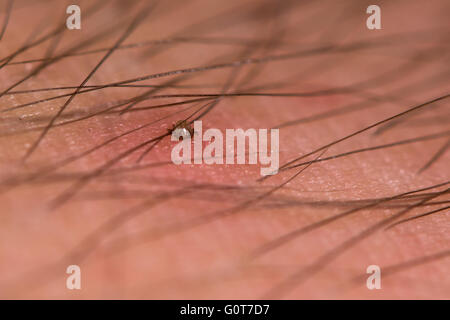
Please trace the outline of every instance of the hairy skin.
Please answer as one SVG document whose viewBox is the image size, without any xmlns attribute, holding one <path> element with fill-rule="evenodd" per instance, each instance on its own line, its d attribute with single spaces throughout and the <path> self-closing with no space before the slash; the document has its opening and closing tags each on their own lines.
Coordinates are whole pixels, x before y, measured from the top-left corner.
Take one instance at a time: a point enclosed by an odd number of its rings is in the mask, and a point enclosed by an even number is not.
<svg viewBox="0 0 450 320">
<path fill-rule="evenodd" d="M 279 55 L 329 46 L 334 49 L 314 52 L 298 57 L 156 78 L 130 84 L 170 86 L 151 92 L 152 96 L 176 94 L 219 94 L 218 99 L 118 114 L 127 104 L 100 114 L 111 106 L 149 92 L 150 88 L 111 87 L 76 95 L 54 124 L 96 114 L 88 119 L 51 128 L 27 159 L 23 158 L 69 96 L 1 113 L 0 134 L 0 298 L 209 299 L 231 298 L 352 299 L 445 299 L 450 297 L 449 210 L 445 210 L 387 229 L 379 228 L 321 265 L 317 264 L 325 255 L 372 226 L 411 206 L 401 219 L 448 206 L 449 194 L 439 195 L 415 208 L 424 198 L 411 198 L 388 202 L 361 210 L 297 237 L 261 255 L 255 255 L 264 245 L 290 232 L 376 200 L 443 183 L 449 179 L 449 152 L 445 152 L 424 171 L 418 172 L 448 141 L 448 135 L 311 164 L 288 184 L 270 194 L 302 168 L 294 168 L 259 182 L 260 165 L 174 165 L 169 162 L 172 143 L 167 135 L 140 160 L 148 144 L 120 160 L 119 155 L 165 133 L 178 121 L 185 119 L 207 102 L 216 102 L 212 110 L 202 117 L 203 128 L 280 128 L 280 165 L 288 162 L 343 137 L 430 100 L 448 94 L 448 32 L 445 28 L 449 6 L 445 1 L 381 2 L 383 30 L 369 31 L 365 26 L 367 2 L 355 1 L 312 3 L 243 2 L 183 1 L 157 4 L 122 44 L 140 43 L 148 40 L 173 39 L 170 43 L 114 50 L 85 85 L 106 84 L 169 71 Z M 119 27 L 79 51 L 113 47 L 139 13 L 150 4 L 141 0 L 131 7 L 112 0 L 86 18 L 83 14 L 92 2 L 78 2 L 82 10 L 82 30 L 64 31 L 57 44 L 53 38 L 15 57 L 12 62 L 57 55 L 112 25 Z M 381 125 L 337 144 L 298 162 L 327 157 L 345 152 L 448 131 L 448 100 L 443 99 L 403 118 L 397 126 L 375 135 Z M 73 89 L 43 92 L 5 94 L 0 99 L 1 110 L 53 96 L 73 93 L 108 51 L 72 56 L 51 64 L 11 91 L 68 86 Z M 22 0 L 15 3 L 0 48 L 0 57 L 6 57 L 25 44 L 32 33 L 46 26 L 34 39 L 64 24 L 65 3 L 48 1 L 37 4 Z M 1 91 L 28 75 L 40 62 L 4 66 L 0 71 Z M 66 267 L 75 264 L 82 268 L 82 290 L 66 290 Z M 382 290 L 367 290 L 365 273 L 368 265 L 380 265 L 382 273 Z M 140 126 L 153 122 L 147 127 L 115 140 L 55 170 L 55 165 Z M 325 91 L 329 93 L 301 97 L 225 96 L 229 93 L 308 93 Z M 179 102 L 196 97 L 145 99 L 129 109 Z M 353 106 L 352 112 L 313 117 Z M 306 269 L 302 281 L 290 276 Z M 444 191 L 448 186 L 422 192 Z M 288 290 L 279 284 L 284 282 L 292 284 Z"/>
</svg>

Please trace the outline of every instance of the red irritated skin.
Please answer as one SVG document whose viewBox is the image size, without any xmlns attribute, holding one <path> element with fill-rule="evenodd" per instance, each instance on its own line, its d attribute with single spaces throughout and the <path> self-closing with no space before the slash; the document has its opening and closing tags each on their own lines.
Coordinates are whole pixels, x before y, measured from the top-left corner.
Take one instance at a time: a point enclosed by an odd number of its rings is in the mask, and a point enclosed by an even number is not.
<svg viewBox="0 0 450 320">
<path fill-rule="evenodd" d="M 0 298 L 137 299 L 241 299 L 245 298 L 336 299 L 450 298 L 450 227 L 448 205 L 449 156 L 448 65 L 448 2 L 442 1 L 380 2 L 382 30 L 369 30 L 366 25 L 368 1 L 281 2 L 277 1 L 184 1 L 160 2 L 153 7 L 144 1 L 75 1 L 81 8 L 81 30 L 66 30 L 65 4 L 58 1 L 35 2 L 15 0 L 12 9 L 2 8 L 0 22 L 9 17 L 0 47 L 1 64 L 0 183 Z M 279 155 L 282 171 L 261 181 L 260 164 L 172 164 L 171 151 L 176 145 L 168 135 L 177 123 L 202 120 L 203 132 L 214 127 L 225 134 L 226 129 L 279 129 Z M 67 269 L 71 264 L 81 267 L 81 290 L 66 289 Z M 367 267 L 374 264 L 381 268 L 381 290 L 367 289 Z M 305 165 L 285 169 L 285 163 Z"/>
</svg>

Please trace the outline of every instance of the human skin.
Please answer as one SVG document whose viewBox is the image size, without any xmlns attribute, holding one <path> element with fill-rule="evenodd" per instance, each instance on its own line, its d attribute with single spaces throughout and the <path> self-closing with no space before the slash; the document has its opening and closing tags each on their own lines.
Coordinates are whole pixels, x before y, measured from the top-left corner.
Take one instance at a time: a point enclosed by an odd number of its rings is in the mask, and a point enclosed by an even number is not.
<svg viewBox="0 0 450 320">
<path fill-rule="evenodd" d="M 370 229 L 400 212 L 398 220 L 448 206 L 448 194 L 427 198 L 408 198 L 363 209 L 303 234 L 260 256 L 251 256 L 258 248 L 287 233 L 380 199 L 443 183 L 449 179 L 449 152 L 445 152 L 425 170 L 418 172 L 448 141 L 448 135 L 311 164 L 290 182 L 274 191 L 302 168 L 290 169 L 260 182 L 260 165 L 175 165 L 169 162 L 173 143 L 167 135 L 137 164 L 147 145 L 119 160 L 120 155 L 154 137 L 166 134 L 177 121 L 185 119 L 207 102 L 216 102 L 213 109 L 202 117 L 203 128 L 280 128 L 280 165 L 413 107 L 448 94 L 448 32 L 445 28 L 449 6 L 445 1 L 419 1 L 379 2 L 382 12 L 382 31 L 366 29 L 367 9 L 370 1 L 329 1 L 309 3 L 180 1 L 157 4 L 122 44 L 139 43 L 150 40 L 175 39 L 168 43 L 113 51 L 85 85 L 106 84 L 162 72 L 302 52 L 296 57 L 220 67 L 216 70 L 185 73 L 130 83 L 167 86 L 151 94 L 218 94 L 220 99 L 118 114 L 126 105 L 81 121 L 51 128 L 30 155 L 24 157 L 69 96 L 1 113 L 0 136 L 0 297 L 10 299 L 255 299 L 260 298 L 321 299 L 446 299 L 450 297 L 449 211 L 445 210 L 384 230 L 391 223 Z M 52 57 L 116 24 L 120 27 L 78 51 L 113 47 L 136 17 L 151 2 L 139 1 L 131 7 L 110 0 L 92 16 L 83 16 L 93 2 L 78 2 L 82 11 L 82 30 L 65 30 L 57 43 L 52 38 L 14 58 L 12 62 L 45 57 L 54 44 Z M 299 161 L 312 160 L 355 150 L 448 131 L 448 101 L 444 99 L 417 110 L 395 127 L 375 136 L 381 124 Z M 100 52 L 61 59 L 10 91 L 70 86 L 70 90 L 6 94 L 0 97 L 0 110 L 74 91 L 109 51 Z M 0 57 L 6 57 L 26 43 L 31 34 L 47 26 L 35 39 L 64 24 L 66 3 L 16 1 L 0 47 Z M 55 123 L 76 119 L 148 92 L 149 88 L 110 87 L 75 96 Z M 40 62 L 4 66 L 0 71 L 2 92 L 33 71 Z M 82 270 L 82 290 L 66 289 L 66 267 L 77 264 Z M 55 165 L 149 122 L 154 124 L 112 142 L 55 170 Z M 367 290 L 367 266 L 381 266 L 382 290 Z M 320 92 L 310 96 L 225 96 L 232 92 L 285 93 Z M 140 100 L 135 108 L 193 99 L 177 97 Z M 352 111 L 311 120 L 307 118 L 354 105 Z M 279 126 L 289 121 L 306 118 L 310 120 L 288 126 Z M 446 186 L 421 193 L 444 191 Z M 310 51 L 327 45 L 333 49 Z"/>
</svg>

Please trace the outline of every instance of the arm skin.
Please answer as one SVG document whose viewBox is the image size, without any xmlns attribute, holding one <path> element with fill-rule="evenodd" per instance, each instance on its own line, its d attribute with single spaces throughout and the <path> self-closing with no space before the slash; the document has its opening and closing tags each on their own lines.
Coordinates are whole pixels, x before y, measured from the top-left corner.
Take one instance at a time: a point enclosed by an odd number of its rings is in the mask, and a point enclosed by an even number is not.
<svg viewBox="0 0 450 320">
<path fill-rule="evenodd" d="M 259 298 L 352 237 L 422 199 L 408 199 L 362 210 L 305 234 L 253 260 L 246 257 L 266 243 L 299 228 L 368 203 L 363 200 L 388 197 L 442 183 L 449 179 L 448 151 L 422 173 L 416 173 L 445 144 L 447 136 L 315 163 L 284 187 L 242 209 L 235 208 L 277 186 L 297 172 L 296 168 L 259 182 L 259 165 L 165 165 L 144 167 L 148 164 L 169 161 L 172 144 L 167 136 L 141 160 L 139 170 L 118 171 L 133 166 L 146 147 L 92 174 L 123 152 L 162 134 L 202 105 L 184 111 L 193 104 L 127 113 L 102 114 L 68 125 L 51 128 L 33 154 L 22 164 L 21 159 L 68 97 L 1 114 L 0 143 L 0 170 L 2 181 L 0 197 L 0 298 L 28 298 L 180 299 Z M 204 128 L 271 128 L 296 119 L 307 118 L 354 104 L 355 111 L 280 128 L 280 165 L 363 128 L 448 92 L 441 72 L 448 70 L 448 48 L 444 28 L 448 6 L 447 1 L 381 3 L 383 30 L 369 31 L 365 26 L 367 3 L 346 1 L 341 7 L 331 1 L 306 5 L 285 10 L 252 11 L 259 3 L 192 1 L 185 4 L 159 4 L 123 43 L 180 37 L 245 38 L 265 40 L 258 46 L 188 42 L 114 51 L 86 85 L 104 84 L 161 72 L 286 53 L 330 43 L 341 46 L 372 40 L 372 47 L 309 55 L 301 58 L 153 79 L 135 84 L 199 85 L 193 88 L 165 88 L 152 94 L 215 93 L 232 92 L 306 92 L 350 86 L 350 91 L 312 97 L 224 97 L 202 119 Z M 311 299 L 442 299 L 450 297 L 449 254 L 422 264 L 422 258 L 450 250 L 449 212 L 444 211 L 405 223 L 388 230 L 381 229 L 353 245 L 290 290 L 273 298 Z M 328 148 L 321 158 L 357 149 L 448 131 L 448 101 L 441 101 L 416 113 L 392 129 L 374 136 L 375 128 Z M 65 11 L 64 3 L 53 1 L 31 6 L 26 0 L 16 2 L 0 48 L 2 58 L 25 44 L 27 37 L 42 26 L 42 17 L 49 17 L 44 34 L 57 26 Z M 80 51 L 112 47 L 145 3 L 123 8 L 112 2 L 91 17 L 82 18 L 82 30 L 64 31 L 54 55 L 119 21 L 124 26 Z M 105 54 L 106 52 L 67 58 L 49 66 L 13 90 L 79 85 Z M 149 88 L 122 88 L 112 87 L 76 96 L 56 122 L 71 120 L 108 107 L 114 103 L 148 92 Z M 129 130 L 156 120 L 160 121 L 105 146 L 46 175 L 17 184 L 7 184 L 78 155 Z M 1 91 L 28 74 L 39 63 L 9 65 L 0 70 Z M 68 90 L 6 95 L 0 98 L 1 109 L 76 90 Z M 67 290 L 65 269 L 74 263 L 82 269 L 82 290 Z M 366 289 L 366 267 L 375 264 L 382 268 L 382 290 Z M 16 57 L 13 62 L 45 56 L 54 38 Z M 448 194 L 429 200 L 444 202 L 411 209 L 404 218 L 447 206 Z M 81 181 L 77 186 L 77 193 L 56 208 L 50 207 L 55 199 Z M 188 98 L 144 100 L 132 108 L 182 101 Z M 409 35 L 383 45 L 378 39 L 403 32 Z M 394 266 L 415 260 L 420 262 L 383 275 Z M 204 219 L 221 211 L 234 213 Z M 79 2 L 82 13 L 88 2 Z M 441 30 L 430 34 L 424 31 L 432 29 Z M 314 160 L 318 153 L 304 160 Z"/>
</svg>

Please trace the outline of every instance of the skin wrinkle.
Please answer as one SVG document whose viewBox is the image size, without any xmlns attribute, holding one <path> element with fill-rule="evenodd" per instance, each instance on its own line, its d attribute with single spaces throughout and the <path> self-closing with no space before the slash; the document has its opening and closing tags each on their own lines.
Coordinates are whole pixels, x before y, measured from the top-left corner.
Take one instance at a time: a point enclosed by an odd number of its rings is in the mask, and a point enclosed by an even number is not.
<svg viewBox="0 0 450 320">
<path fill-rule="evenodd" d="M 148 2 L 137 0 L 130 11 L 122 9 L 119 1 L 75 1 L 82 9 L 82 30 L 61 30 L 66 4 L 59 2 L 29 6 L 27 0 L 15 0 L 0 49 L 2 93 L 41 65 L 47 66 L 0 98 L 0 244 L 0 298 L 168 298 L 185 299 L 208 298 L 259 298 L 270 292 L 272 298 L 446 298 L 450 297 L 448 194 L 442 192 L 449 177 L 448 122 L 438 121 L 448 116 L 448 98 L 429 105 L 433 99 L 447 96 L 448 53 L 443 45 L 449 37 L 445 27 L 448 2 L 435 0 L 424 6 L 418 2 L 381 2 L 383 30 L 370 31 L 365 28 L 367 2 L 350 1 L 341 7 L 331 0 L 320 3 L 288 3 L 280 7 L 276 1 L 233 1 L 222 3 L 200 0 L 176 3 L 160 2 L 123 43 L 116 42 Z M 203 119 L 203 128 L 280 128 L 280 165 L 320 149 L 324 150 L 287 166 L 285 171 L 259 183 L 259 165 L 173 165 L 170 160 L 171 143 L 168 131 L 179 120 Z M 24 165 L 19 161 L 64 102 L 55 96 L 75 98 Z M 78 263 L 82 270 L 82 291 L 65 289 L 66 266 Z M 365 269 L 375 263 L 382 269 L 382 290 L 367 290 Z M 252 260 L 246 257 L 296 230 L 311 230 L 299 238 L 294 238 Z M 42 16 L 49 17 L 50 29 L 27 42 L 26 38 L 41 22 Z M 85 85 L 79 86 L 106 53 L 115 51 Z M 417 110 L 392 121 L 384 120 L 421 105 Z M 112 31 L 106 38 L 94 35 L 110 27 Z M 277 290 L 283 281 L 289 281 L 289 291 Z M 327 144 L 343 137 L 350 137 L 326 149 Z M 95 37 L 76 52 L 70 49 Z M 295 274 L 305 278 L 298 284 Z M 429 191 L 420 189 L 442 185 Z M 373 130 L 364 129 L 379 122 Z M 391 218 L 402 212 L 400 220 Z M 364 230 L 374 230 L 363 236 Z"/>
</svg>

